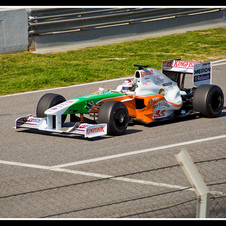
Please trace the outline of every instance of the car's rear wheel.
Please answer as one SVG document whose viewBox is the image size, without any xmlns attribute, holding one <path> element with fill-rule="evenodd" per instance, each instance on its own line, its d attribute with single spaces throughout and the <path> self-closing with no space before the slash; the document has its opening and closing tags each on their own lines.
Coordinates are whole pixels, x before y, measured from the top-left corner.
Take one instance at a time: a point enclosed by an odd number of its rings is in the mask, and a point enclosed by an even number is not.
<svg viewBox="0 0 226 226">
<path fill-rule="evenodd" d="M 66 99 L 62 96 L 58 94 L 50 93 L 46 93 L 48 94 L 44 94 L 40 99 L 37 105 L 36 112 L 37 117 L 42 117 L 40 118 L 46 117 L 46 114 L 44 112 L 48 109 L 56 105 L 66 101 Z M 62 115 L 62 125 L 66 119 L 66 116 L 68 115 Z M 55 122 L 55 120 L 52 121 Z"/>
<path fill-rule="evenodd" d="M 215 117 L 219 116 L 223 108 L 224 100 L 224 96 L 223 92 L 219 86 L 215 85 L 210 85 L 204 84 L 206 85 L 200 85 L 196 90 L 193 97 L 193 107 L 194 111 L 200 112 L 203 116 L 212 118 Z"/>
<path fill-rule="evenodd" d="M 107 128 L 108 134 L 113 135 L 123 135 L 126 130 L 128 125 L 129 117 L 127 108 L 124 103 L 117 101 L 108 101 L 104 103 L 103 104 L 100 108 L 98 115 L 98 123 L 107 123 Z"/>
</svg>

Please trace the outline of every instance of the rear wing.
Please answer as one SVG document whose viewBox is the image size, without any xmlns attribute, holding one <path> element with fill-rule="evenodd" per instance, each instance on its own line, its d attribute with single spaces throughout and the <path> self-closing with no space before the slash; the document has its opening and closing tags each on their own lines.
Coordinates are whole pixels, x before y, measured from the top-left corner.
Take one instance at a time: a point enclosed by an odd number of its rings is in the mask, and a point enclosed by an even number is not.
<svg viewBox="0 0 226 226">
<path fill-rule="evenodd" d="M 203 63 L 191 61 L 183 61 L 179 59 L 175 59 L 177 60 L 170 60 L 162 62 L 162 72 L 173 81 L 177 82 L 178 86 L 182 91 L 184 88 L 185 75 L 188 74 L 192 74 L 192 81 L 194 85 L 198 87 L 199 85 L 204 84 L 211 84 L 212 76 L 212 64 L 211 62 L 207 62 Z"/>
</svg>

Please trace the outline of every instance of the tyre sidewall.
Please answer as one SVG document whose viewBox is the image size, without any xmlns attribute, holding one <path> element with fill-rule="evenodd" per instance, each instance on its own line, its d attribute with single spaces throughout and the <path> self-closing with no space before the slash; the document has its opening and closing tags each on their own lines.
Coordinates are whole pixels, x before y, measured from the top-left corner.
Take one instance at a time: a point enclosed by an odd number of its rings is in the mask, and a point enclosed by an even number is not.
<svg viewBox="0 0 226 226">
<path fill-rule="evenodd" d="M 57 94 L 50 93 L 46 93 L 48 94 L 43 95 L 40 99 L 37 105 L 36 112 L 37 117 L 46 117 L 46 114 L 44 112 L 48 109 L 56 105 L 65 101 L 67 100 L 62 96 Z"/>
<path fill-rule="evenodd" d="M 44 112 L 48 109 L 56 105 L 66 101 L 66 99 L 62 96 L 58 94 L 50 93 L 46 93 L 48 94 L 43 95 L 40 99 L 37 105 L 36 112 L 37 117 L 41 117 L 42 118 L 46 117 L 46 114 Z M 66 118 L 67 115 L 62 115 L 62 125 L 65 122 Z M 55 116 L 53 116 L 53 127 L 55 127 Z"/>
<path fill-rule="evenodd" d="M 117 101 L 106 101 L 101 107 L 98 116 L 98 122 L 101 123 L 107 123 L 108 134 L 113 135 L 121 135 L 125 132 L 128 125 L 129 117 L 127 108 L 124 103 Z M 116 118 L 120 115 L 118 114 L 122 114 L 125 116 L 122 124 L 117 123 L 117 119 Z"/>
<path fill-rule="evenodd" d="M 195 111 L 199 112 L 206 117 L 218 117 L 221 112 L 223 108 L 224 100 L 224 96 L 222 91 L 220 87 L 215 85 L 200 85 L 195 92 L 193 100 L 193 106 Z"/>
<path fill-rule="evenodd" d="M 207 95 L 207 99 L 206 104 L 208 106 L 206 106 L 208 110 L 208 112 L 210 112 L 209 118 L 210 117 L 217 117 L 221 112 L 223 108 L 223 103 L 216 104 L 218 105 L 216 106 L 213 105 L 215 104 L 210 102 L 214 102 L 214 99 L 216 99 L 216 96 L 221 96 L 222 98 L 222 91 L 218 89 L 220 87 L 214 86 L 209 90 L 209 91 Z M 221 102 L 222 102 L 223 99 L 221 99 Z"/>
</svg>

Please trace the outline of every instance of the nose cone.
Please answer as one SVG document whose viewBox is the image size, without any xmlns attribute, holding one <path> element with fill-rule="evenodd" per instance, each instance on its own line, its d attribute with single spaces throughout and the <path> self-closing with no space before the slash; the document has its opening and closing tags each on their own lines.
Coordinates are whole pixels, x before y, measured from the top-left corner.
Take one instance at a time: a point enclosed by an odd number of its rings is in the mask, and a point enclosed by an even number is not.
<svg viewBox="0 0 226 226">
<path fill-rule="evenodd" d="M 52 108 L 46 110 L 45 113 L 47 115 L 55 115 L 62 114 L 72 105 L 78 101 L 80 100 L 78 99 L 71 99 L 73 100 L 69 100 L 61 103 L 57 105 L 52 107 Z"/>
</svg>

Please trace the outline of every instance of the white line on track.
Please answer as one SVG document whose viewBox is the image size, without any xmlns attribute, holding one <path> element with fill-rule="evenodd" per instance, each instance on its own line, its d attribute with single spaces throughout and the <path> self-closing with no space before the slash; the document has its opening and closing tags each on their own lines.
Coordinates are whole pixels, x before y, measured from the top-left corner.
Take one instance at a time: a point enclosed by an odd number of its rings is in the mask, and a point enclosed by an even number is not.
<svg viewBox="0 0 226 226">
<path fill-rule="evenodd" d="M 148 181 L 136 179 L 129 178 L 123 177 L 116 177 L 112 175 L 101 174 L 97 173 L 88 172 L 73 170 L 61 168 L 54 168 L 46 166 L 30 164 L 23 163 L 10 161 L 0 160 L 0 164 L 2 164 L 14 166 L 19 166 L 23 167 L 39 169 L 52 171 L 59 172 L 68 173 L 78 175 L 86 176 L 91 177 L 95 177 L 103 179 L 108 179 L 126 182 L 142 184 L 155 186 L 164 187 L 175 189 L 185 189 L 188 188 L 183 186 L 177 185 L 168 184 L 164 183 L 160 183 L 152 181 Z M 189 189 L 187 190 L 191 190 L 193 189 Z"/>
<path fill-rule="evenodd" d="M 218 60 L 212 62 L 213 64 L 218 63 L 224 61 L 226 61 L 226 58 Z"/>
<path fill-rule="evenodd" d="M 163 183 L 160 183 L 152 181 L 148 181 L 130 178 L 113 176 L 114 175 L 109 175 L 96 173 L 80 171 L 67 169 L 63 168 L 64 167 L 81 164 L 93 162 L 106 160 L 109 159 L 116 158 L 143 153 L 159 150 L 165 150 L 163 149 L 191 144 L 219 139 L 226 138 L 226 133 L 225 135 L 221 135 L 213 137 L 203 138 L 205 139 L 200 139 L 184 142 L 173 144 L 146 149 L 114 155 L 108 156 L 92 159 L 81 161 L 70 163 L 53 166 L 47 166 L 32 164 L 16 162 L 12 161 L 0 160 L 0 164 L 15 166 L 25 167 L 29 168 L 45 170 L 72 174 L 86 176 L 91 177 L 95 177 L 103 179 L 108 179 L 126 182 L 142 184 L 156 186 L 161 187 L 165 187 L 175 189 L 184 189 L 188 188 L 183 186 Z M 215 191 L 210 192 L 213 193 L 221 194 L 223 192 Z M 187 190 L 194 190 L 191 188 Z"/>
<path fill-rule="evenodd" d="M 73 170 L 61 168 L 54 168 L 46 166 L 30 164 L 16 162 L 0 160 L 0 164 L 10 165 L 15 166 L 20 166 L 24 167 L 31 168 L 46 170 L 58 172 L 67 173 L 78 175 L 86 176 L 91 177 L 95 177 L 103 179 L 108 179 L 113 180 L 126 182 L 133 183 L 148 185 L 160 187 L 165 187 L 173 189 L 186 189 L 189 191 L 194 191 L 194 189 L 183 186 L 170 184 L 162 183 L 151 181 L 142 180 L 129 178 L 123 177 L 117 177 L 117 176 L 101 174 L 88 172 Z M 215 194 L 224 195 L 224 193 L 220 191 L 210 191 L 211 194 Z"/>
<path fill-rule="evenodd" d="M 178 143 L 161 146 L 157 147 L 140 150 L 139 150 L 123 153 L 113 155 L 90 159 L 73 162 L 57 165 L 50 167 L 51 168 L 67 167 L 72 166 L 84 164 L 89 163 L 106 160 L 117 158 L 134 155 L 139 154 L 156 151 L 158 150 L 162 150 L 175 147 L 187 145 L 197 143 L 214 140 L 219 139 L 226 138 L 226 133 L 225 135 L 221 135 L 217 136 L 194 140 Z"/>
<path fill-rule="evenodd" d="M 226 63 L 226 62 L 222 62 L 224 63 L 218 63 L 211 66 L 215 67 L 213 66 L 218 66 L 225 65 Z"/>
</svg>

